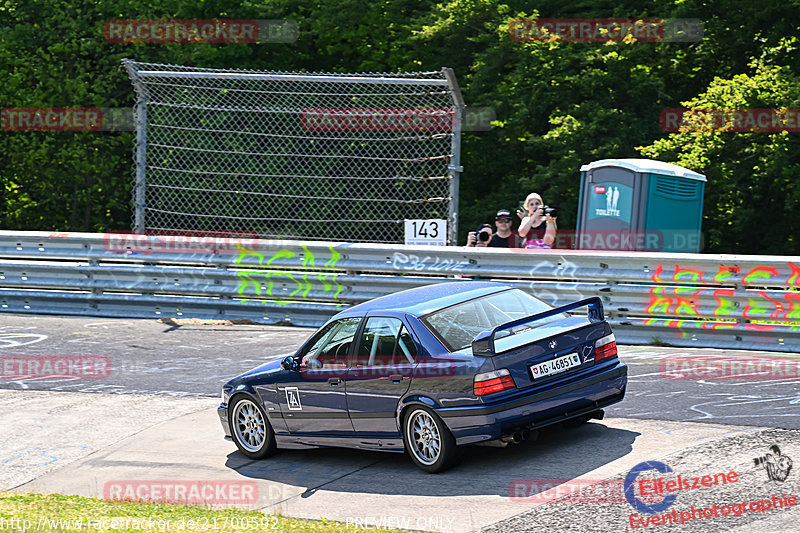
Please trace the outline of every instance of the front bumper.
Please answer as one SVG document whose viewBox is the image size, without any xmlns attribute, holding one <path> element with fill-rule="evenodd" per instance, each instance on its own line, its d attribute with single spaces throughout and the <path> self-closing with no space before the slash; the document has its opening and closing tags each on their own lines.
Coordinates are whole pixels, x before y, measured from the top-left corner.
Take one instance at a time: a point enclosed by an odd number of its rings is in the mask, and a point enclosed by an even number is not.
<svg viewBox="0 0 800 533">
<path fill-rule="evenodd" d="M 229 424 L 228 411 L 228 407 L 227 403 L 222 403 L 217 409 L 218 415 L 225 434 L 225 439 L 231 439 L 232 436 Z"/>
<path fill-rule="evenodd" d="M 542 391 L 531 390 L 529 394 L 517 395 L 501 401 L 479 406 L 438 408 L 436 411 L 454 435 L 458 445 L 494 440 L 510 434 L 519 429 L 536 429 L 588 414 L 596 410 L 618 402 L 623 399 L 627 382 L 627 367 L 623 362 L 577 381 Z"/>
</svg>

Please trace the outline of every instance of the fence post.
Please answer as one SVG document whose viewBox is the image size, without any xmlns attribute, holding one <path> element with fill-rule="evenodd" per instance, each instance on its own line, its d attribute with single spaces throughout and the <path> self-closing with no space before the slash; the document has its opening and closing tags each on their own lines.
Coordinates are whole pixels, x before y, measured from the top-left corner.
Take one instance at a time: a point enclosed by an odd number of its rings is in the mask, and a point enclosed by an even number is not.
<svg viewBox="0 0 800 533">
<path fill-rule="evenodd" d="M 458 245 L 458 212 L 460 177 L 463 168 L 460 164 L 460 149 L 461 127 L 465 105 L 461 91 L 452 68 L 443 68 L 443 73 L 453 94 L 455 113 L 453 124 L 453 134 L 451 142 L 452 157 L 448 166 L 448 172 L 450 176 L 450 204 L 448 230 L 448 244 L 452 246 Z"/>
<path fill-rule="evenodd" d="M 140 79 L 135 62 L 124 58 L 123 63 L 129 74 L 137 96 L 135 107 L 136 121 L 136 143 L 134 147 L 135 174 L 134 179 L 134 217 L 133 228 L 135 232 L 144 232 L 146 227 L 145 218 L 146 196 L 146 164 L 147 142 L 147 89 Z"/>
</svg>

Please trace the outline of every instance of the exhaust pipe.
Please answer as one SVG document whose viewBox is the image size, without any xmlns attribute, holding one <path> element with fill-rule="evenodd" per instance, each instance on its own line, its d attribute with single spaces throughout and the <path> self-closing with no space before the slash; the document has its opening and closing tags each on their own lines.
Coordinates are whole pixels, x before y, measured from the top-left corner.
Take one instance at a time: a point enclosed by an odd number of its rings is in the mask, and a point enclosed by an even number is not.
<svg viewBox="0 0 800 533">
<path fill-rule="evenodd" d="M 512 444 L 518 444 L 524 440 L 523 434 L 521 431 L 517 431 L 509 435 L 502 436 L 498 441 L 507 444 L 511 443 Z"/>
<path fill-rule="evenodd" d="M 502 437 L 496 441 L 490 441 L 497 443 L 502 443 L 502 445 L 510 444 L 518 444 L 526 440 L 536 440 L 539 435 L 539 430 L 532 430 L 528 428 L 524 428 Z"/>
<path fill-rule="evenodd" d="M 598 410 L 591 413 L 591 417 L 592 419 L 603 420 L 604 418 L 604 412 L 603 408 Z"/>
</svg>

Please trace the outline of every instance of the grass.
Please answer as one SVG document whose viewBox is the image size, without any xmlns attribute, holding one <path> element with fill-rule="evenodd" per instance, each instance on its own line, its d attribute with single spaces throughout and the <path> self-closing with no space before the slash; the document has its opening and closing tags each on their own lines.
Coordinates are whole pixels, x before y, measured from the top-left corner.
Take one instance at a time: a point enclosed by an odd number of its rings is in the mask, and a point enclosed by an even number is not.
<svg viewBox="0 0 800 533">
<path fill-rule="evenodd" d="M 53 494 L 22 494 L 0 491 L 0 531 L 31 531 L 64 532 L 82 531 L 147 532 L 169 532 L 206 531 L 216 533 L 254 531 L 276 531 L 336 533 L 354 530 L 353 525 L 329 521 L 302 520 L 237 509 L 212 509 L 202 506 L 124 502 L 114 502 L 101 499 Z M 372 531 L 396 531 L 386 529 Z"/>
<path fill-rule="evenodd" d="M 659 337 L 653 337 L 650 342 L 648 342 L 649 347 L 650 346 L 663 347 L 670 347 L 672 346 L 669 342 L 665 342 Z"/>
</svg>

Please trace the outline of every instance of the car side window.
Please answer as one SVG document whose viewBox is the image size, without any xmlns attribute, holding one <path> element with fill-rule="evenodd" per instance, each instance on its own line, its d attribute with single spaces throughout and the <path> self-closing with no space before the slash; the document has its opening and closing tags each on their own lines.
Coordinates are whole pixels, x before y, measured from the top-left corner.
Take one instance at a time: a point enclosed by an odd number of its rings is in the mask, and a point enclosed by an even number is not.
<svg viewBox="0 0 800 533">
<path fill-rule="evenodd" d="M 362 319 L 359 317 L 342 319 L 327 325 L 318 335 L 317 339 L 301 355 L 301 364 L 313 369 L 332 368 L 347 368 L 347 357 L 359 325 Z"/>
<path fill-rule="evenodd" d="M 385 317 L 369 317 L 361 337 L 355 359 L 352 366 L 356 367 L 371 366 L 382 366 L 413 363 L 416 355 L 416 347 L 410 334 L 400 319 Z"/>
<path fill-rule="evenodd" d="M 400 333 L 395 350 L 395 363 L 402 362 L 414 363 L 417 352 L 416 345 L 412 337 L 407 328 L 404 325 Z"/>
</svg>

